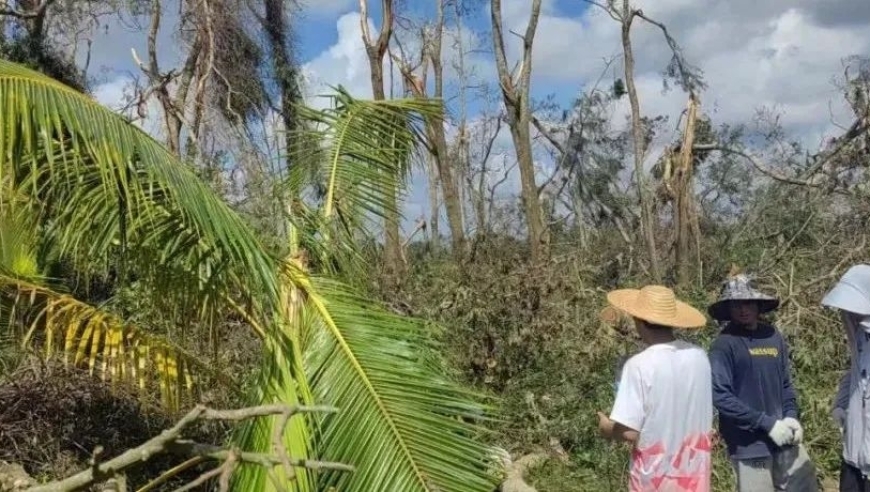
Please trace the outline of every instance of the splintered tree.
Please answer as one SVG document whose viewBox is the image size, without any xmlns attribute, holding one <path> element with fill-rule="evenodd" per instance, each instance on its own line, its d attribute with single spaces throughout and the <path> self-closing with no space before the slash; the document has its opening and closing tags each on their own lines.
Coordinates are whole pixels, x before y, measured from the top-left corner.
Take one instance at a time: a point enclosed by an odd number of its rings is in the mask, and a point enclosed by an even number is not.
<svg viewBox="0 0 870 492">
<path fill-rule="evenodd" d="M 530 251 L 533 261 L 539 261 L 546 257 L 549 248 L 550 236 L 544 218 L 535 176 L 535 171 L 532 153 L 531 130 L 532 114 L 530 102 L 530 94 L 533 42 L 541 10 L 541 0 L 533 0 L 531 6 L 531 15 L 525 32 L 522 36 L 522 56 L 518 71 L 508 69 L 502 17 L 502 0 L 491 0 L 491 10 L 494 50 L 500 85 L 506 110 L 506 119 L 511 131 L 521 177 L 522 195 L 527 226 Z"/>
<path fill-rule="evenodd" d="M 690 249 L 690 235 L 694 235 L 695 244 L 699 244 L 700 238 L 700 233 L 697 223 L 697 216 L 695 212 L 693 178 L 693 151 L 699 102 L 694 94 L 690 95 L 686 115 L 686 121 L 683 141 L 681 146 L 675 183 L 676 187 L 675 199 L 673 205 L 676 222 L 676 262 L 678 273 L 678 282 L 683 286 L 689 281 Z"/>
<path fill-rule="evenodd" d="M 685 285 L 690 281 L 691 273 L 690 267 L 694 258 L 699 258 L 701 240 L 697 206 L 695 202 L 694 175 L 702 157 L 706 152 L 695 152 L 694 147 L 697 133 L 704 134 L 709 126 L 709 122 L 700 119 L 699 113 L 700 101 L 694 93 L 690 93 L 685 114 L 685 122 L 681 141 L 666 149 L 656 166 L 656 173 L 661 181 L 661 196 L 672 204 L 674 224 L 675 263 L 678 285 Z M 692 249 L 694 243 L 694 256 Z"/>
<path fill-rule="evenodd" d="M 647 187 L 643 166 L 648 144 L 641 115 L 639 98 L 634 77 L 634 68 L 635 62 L 631 39 L 631 30 L 635 19 L 639 18 L 659 28 L 663 33 L 672 52 L 672 58 L 665 72 L 667 78 L 673 78 L 682 89 L 693 95 L 704 88 L 700 70 L 688 64 L 683 57 L 680 49 L 663 24 L 646 16 L 641 9 L 633 8 L 629 0 L 622 0 L 621 5 L 617 5 L 616 0 L 607 0 L 606 4 L 591 0 L 583 0 L 602 9 L 621 26 L 621 38 L 623 50 L 625 83 L 630 102 L 632 129 L 634 144 L 634 172 L 641 209 L 642 228 L 647 246 L 652 277 L 657 281 L 661 280 L 662 276 L 656 242 L 656 224 L 653 208 L 653 199 Z M 692 193 L 690 185 L 685 193 Z"/>
</svg>

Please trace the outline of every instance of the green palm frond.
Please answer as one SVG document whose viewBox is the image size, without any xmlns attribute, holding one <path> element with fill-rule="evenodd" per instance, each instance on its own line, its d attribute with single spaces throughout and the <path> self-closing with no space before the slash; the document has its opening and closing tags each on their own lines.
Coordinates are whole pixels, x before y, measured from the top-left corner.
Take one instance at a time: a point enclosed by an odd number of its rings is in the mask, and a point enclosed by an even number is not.
<svg viewBox="0 0 870 492">
<path fill-rule="evenodd" d="M 36 254 L 38 240 L 36 226 L 31 220 L 28 208 L 4 196 L 0 201 L 0 271 L 7 271 L 21 278 L 35 278 L 41 275 Z"/>
<path fill-rule="evenodd" d="M 142 391 L 158 390 L 165 405 L 176 410 L 183 396 L 192 396 L 194 380 L 201 374 L 210 374 L 230 385 L 228 378 L 211 370 L 206 363 L 162 337 L 152 335 L 126 323 L 115 315 L 44 286 L 0 273 L 0 293 L 4 307 L 0 321 L 8 334 L 12 326 L 23 321 L 27 332 L 22 338 L 22 346 L 32 346 L 37 339 L 46 358 L 62 353 L 65 363 L 88 368 L 91 374 L 98 373 L 103 380 L 115 383 L 134 384 Z"/>
<path fill-rule="evenodd" d="M 292 256 L 282 266 L 281 274 L 280 303 L 281 310 L 277 318 L 282 324 L 271 331 L 280 333 L 285 336 L 267 339 L 265 353 L 266 359 L 252 398 L 257 404 L 268 404 L 280 401 L 289 404 L 300 403 L 310 405 L 316 403 L 303 368 L 302 340 L 312 322 L 304 308 L 306 296 L 294 281 L 300 276 L 302 261 Z M 312 444 L 309 426 L 312 421 L 300 418 L 291 421 L 288 428 L 282 428 L 282 422 L 276 416 L 249 422 L 238 433 L 237 439 L 244 449 L 271 452 L 278 437 L 292 456 L 304 456 L 310 453 Z M 269 470 L 259 466 L 243 466 L 239 473 L 234 475 L 234 489 L 267 492 L 306 492 L 316 490 L 314 474 L 307 468 L 296 468 L 294 477 L 287 477 L 283 467 L 277 466 Z"/>
<path fill-rule="evenodd" d="M 332 486 L 345 491 L 492 491 L 495 485 L 493 478 L 486 473 L 487 449 L 474 439 L 480 430 L 471 423 L 488 417 L 488 409 L 479 404 L 479 396 L 463 389 L 442 375 L 444 371 L 428 357 L 436 348 L 426 337 L 422 323 L 381 310 L 353 294 L 340 284 L 319 279 L 305 306 L 317 317 L 316 330 L 312 330 L 304 342 L 307 372 L 318 402 L 338 407 L 340 411 L 319 421 L 315 438 L 315 453 L 323 458 L 354 464 L 359 471 L 352 475 L 325 473 L 318 478 L 320 491 Z"/>
<path fill-rule="evenodd" d="M 312 161 L 301 157 L 300 152 L 310 152 L 310 140 L 319 142 L 322 150 L 319 161 L 311 164 L 319 168 L 313 173 L 319 176 L 323 184 L 323 213 L 327 217 L 342 213 L 349 214 L 365 211 L 380 216 L 395 205 L 384 200 L 382 187 L 401 181 L 409 155 L 417 144 L 425 141 L 423 126 L 426 119 L 440 117 L 442 109 L 440 101 L 420 99 L 370 100 L 354 99 L 344 88 L 338 88 L 336 94 L 331 96 L 332 106 L 322 111 L 300 106 L 299 116 L 306 122 L 308 138 L 298 138 L 304 145 L 290 150 L 292 158 L 301 162 Z M 313 172 L 299 165 L 290 172 Z"/>
<path fill-rule="evenodd" d="M 202 293 L 228 290 L 243 273 L 247 288 L 274 300 L 277 295 L 274 259 L 269 257 L 248 225 L 182 163 L 148 135 L 93 100 L 41 74 L 0 59 L 0 180 L 35 204 L 36 222 L 45 226 L 45 240 L 52 242 L 59 255 L 72 260 L 106 258 L 111 251 L 133 261 L 144 258 L 136 274 L 139 281 L 149 281 L 155 289 L 167 286 L 166 275 L 172 269 L 186 272 L 196 281 L 188 287 Z M 179 294 L 178 286 L 172 285 L 160 295 L 171 296 Z"/>
<path fill-rule="evenodd" d="M 487 448 L 474 440 L 480 431 L 474 423 L 489 417 L 489 409 L 479 403 L 480 396 L 464 390 L 446 377 L 432 355 L 439 349 L 426 335 L 422 323 L 385 312 L 367 300 L 356 296 L 342 284 L 320 279 L 313 284 L 301 268 L 286 268 L 287 285 L 293 285 L 293 310 L 286 312 L 288 323 L 284 328 L 295 345 L 272 347 L 276 361 L 292 359 L 286 353 L 292 352 L 305 364 L 301 367 L 272 363 L 273 372 L 258 388 L 257 401 L 265 403 L 279 397 L 297 396 L 336 407 L 339 412 L 327 417 L 309 416 L 310 431 L 304 435 L 286 435 L 286 440 L 306 438 L 314 456 L 353 465 L 357 471 L 352 474 L 325 472 L 304 476 L 315 488 L 302 488 L 294 483 L 288 484 L 293 491 L 322 490 L 364 491 L 385 490 L 400 492 L 448 490 L 455 491 L 492 491 L 497 480 L 486 471 L 489 461 Z M 273 419 L 248 428 L 240 439 L 243 449 L 260 452 L 269 452 L 276 423 Z M 278 490 L 261 469 L 249 468 L 241 471 L 236 485 L 241 490 Z M 311 387 L 309 396 L 299 388 L 299 381 L 308 381 Z M 304 371 L 304 377 L 298 377 L 297 371 Z"/>
<path fill-rule="evenodd" d="M 78 271 L 88 271 L 101 264 L 118 270 L 122 282 L 131 278 L 166 309 L 159 311 L 176 324 L 195 322 L 205 323 L 227 307 L 227 300 L 242 292 L 246 303 L 258 308 L 249 314 L 262 321 L 277 308 L 277 260 L 269 255 L 249 226 L 189 168 L 144 132 L 87 96 L 41 74 L 0 59 L 0 182 L 3 192 L 0 203 L 5 211 L 10 205 L 9 196 L 26 205 L 27 220 L 39 233 L 39 247 Z M 163 365 L 154 367 L 168 374 L 164 387 L 167 395 L 172 395 L 168 385 L 184 383 L 187 366 L 178 366 L 179 357 L 157 338 L 138 331 L 129 342 L 151 339 L 152 361 L 162 357 Z M 109 370 L 113 351 L 127 346 L 112 342 L 124 324 L 117 320 L 105 321 L 99 332 L 100 342 L 86 347 L 101 347 L 101 361 Z M 61 311 L 87 313 L 86 303 L 78 310 Z"/>
<path fill-rule="evenodd" d="M 424 124 L 427 119 L 440 119 L 442 111 L 441 101 L 418 99 L 375 100 L 356 99 L 340 86 L 331 98 L 332 105 L 323 111 L 300 106 L 298 114 L 306 123 L 295 139 L 297 145 L 289 150 L 293 166 L 287 183 L 292 195 L 313 200 L 321 218 L 316 230 L 320 242 L 327 246 L 342 249 L 341 243 L 353 243 L 360 234 L 368 234 L 368 221 L 397 213 L 396 190 L 402 187 L 406 176 L 411 153 L 419 146 L 426 143 Z M 312 154 L 314 144 L 319 151 Z"/>
<path fill-rule="evenodd" d="M 305 269 L 270 256 L 248 225 L 182 163 L 142 131 L 84 95 L 38 73 L 0 59 L 0 182 L 5 198 L 7 189 L 27 202 L 30 219 L 39 232 L 39 247 L 84 272 L 97 263 L 117 265 L 121 282 L 133 282 L 165 304 L 173 320 L 204 320 L 229 308 L 244 313 L 264 340 L 264 369 L 255 396 L 259 401 L 314 402 L 338 407 L 337 415 L 297 419 L 282 438 L 294 458 L 305 459 L 312 455 L 356 466 L 353 475 L 301 472 L 295 476 L 254 477 L 245 490 L 279 490 L 286 485 L 295 492 L 309 492 L 335 486 L 348 491 L 490 491 L 494 485 L 485 472 L 486 450 L 474 441 L 474 421 L 485 414 L 476 396 L 451 383 L 427 357 L 428 342 L 421 324 L 384 312 L 339 284 L 320 279 L 313 285 Z M 313 174 L 324 185 L 308 240 L 334 245 L 337 240 L 352 254 L 354 238 L 369 215 L 382 216 L 394 206 L 389 197 L 401 181 L 410 151 L 422 138 L 422 121 L 440 110 L 440 103 L 419 101 L 356 101 L 340 90 L 333 109 L 308 115 L 315 125 L 321 150 Z M 162 377 L 169 398 L 177 398 L 196 359 L 176 350 L 169 355 L 170 343 L 133 327 L 99 309 L 3 270 L 3 298 L 13 300 L 3 316 L 28 318 L 21 323 L 43 339 L 43 350 L 62 352 L 110 378 L 149 374 L 158 386 Z M 246 429 L 245 444 L 261 450 L 277 425 L 273 418 Z M 141 358 L 138 346 L 158 348 Z"/>
</svg>

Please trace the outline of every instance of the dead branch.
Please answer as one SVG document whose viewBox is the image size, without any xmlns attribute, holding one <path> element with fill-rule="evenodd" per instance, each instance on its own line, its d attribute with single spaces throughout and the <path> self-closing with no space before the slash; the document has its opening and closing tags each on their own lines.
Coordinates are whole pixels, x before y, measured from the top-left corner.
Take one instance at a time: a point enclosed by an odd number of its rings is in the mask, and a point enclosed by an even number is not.
<svg viewBox="0 0 870 492">
<path fill-rule="evenodd" d="M 682 80 L 682 84 L 685 89 L 691 92 L 694 90 L 702 90 L 706 87 L 700 79 L 692 77 L 694 69 L 688 66 L 682 55 L 682 51 L 676 41 L 670 34 L 667 28 L 663 23 L 656 21 L 645 15 L 641 9 L 636 9 L 631 12 L 632 16 L 638 17 L 661 30 L 670 49 L 673 55 L 673 61 L 677 64 L 678 72 Z"/>
<path fill-rule="evenodd" d="M 858 137 L 867 132 L 869 128 L 865 119 L 856 119 L 839 139 L 838 143 L 833 149 L 814 156 L 816 163 L 803 174 L 802 178 L 806 179 L 810 178 L 843 151 L 850 144 Z"/>
<path fill-rule="evenodd" d="M 508 180 L 513 169 L 519 165 L 515 160 L 510 166 L 506 166 L 503 173 L 502 177 L 495 183 L 489 188 L 489 209 L 487 215 L 492 218 L 493 213 L 493 209 L 495 201 L 495 196 L 498 188 Z"/>
<path fill-rule="evenodd" d="M 698 144 L 693 146 L 694 151 L 718 151 L 733 154 L 744 158 L 750 162 L 755 169 L 766 176 L 778 181 L 789 184 L 819 188 L 823 187 L 823 183 L 817 183 L 812 181 L 812 175 L 805 179 L 794 177 L 790 177 L 768 167 L 762 163 L 760 159 L 748 151 L 738 149 L 715 143 L 709 143 L 707 144 Z M 853 193 L 841 188 L 834 187 L 831 191 L 852 197 Z"/>
<path fill-rule="evenodd" d="M 175 425 L 137 447 L 129 450 L 107 461 L 94 463 L 91 467 L 65 479 L 29 488 L 25 492 L 71 492 L 81 490 L 122 473 L 127 469 L 159 455 L 167 453 L 196 458 L 220 461 L 221 465 L 214 470 L 207 472 L 186 487 L 190 489 L 218 476 L 222 486 L 228 486 L 229 476 L 239 463 L 251 463 L 270 469 L 275 466 L 301 467 L 312 469 L 326 469 L 344 471 L 353 471 L 353 467 L 339 463 L 297 459 L 288 456 L 282 441 L 286 425 L 292 416 L 305 413 L 331 413 L 337 410 L 331 407 L 272 404 L 231 410 L 217 410 L 198 405 L 178 421 Z M 202 420 L 213 421 L 240 422 L 256 417 L 281 416 L 280 431 L 273 437 L 275 454 L 246 452 L 193 442 L 182 438 L 183 431 L 194 423 Z M 164 474 L 156 481 L 165 481 L 168 477 Z"/>
<path fill-rule="evenodd" d="M 504 492 L 537 492 L 537 489 L 528 484 L 524 478 L 528 471 L 542 464 L 553 457 L 551 453 L 543 452 L 535 452 L 521 457 L 515 461 L 511 460 L 509 456 L 503 460 L 506 475 L 500 489 Z M 559 452 L 554 452 L 555 456 L 559 456 Z"/>
<path fill-rule="evenodd" d="M 856 255 L 863 251 L 867 243 L 867 235 L 863 234 L 859 243 L 855 248 L 850 249 L 834 267 L 824 274 L 803 284 L 796 289 L 793 289 L 792 292 L 781 300 L 781 305 L 785 306 L 794 301 L 794 298 L 799 294 L 806 291 L 813 286 L 841 275 L 846 265 L 849 264 Z"/>
<path fill-rule="evenodd" d="M 388 47 L 392 34 L 394 14 L 392 0 L 386 0 L 382 1 L 382 25 L 377 40 L 373 39 L 369 30 L 368 21 L 368 0 L 360 0 L 360 18 L 362 34 L 364 42 L 368 51 L 372 51 L 377 54 L 379 59 L 382 59 Z"/>
<path fill-rule="evenodd" d="M 618 10 L 615 8 L 612 0 L 609 0 L 606 5 L 600 2 L 593 0 L 582 0 L 584 2 L 599 8 L 609 15 L 612 19 L 618 22 L 622 23 L 622 18 Z"/>
</svg>

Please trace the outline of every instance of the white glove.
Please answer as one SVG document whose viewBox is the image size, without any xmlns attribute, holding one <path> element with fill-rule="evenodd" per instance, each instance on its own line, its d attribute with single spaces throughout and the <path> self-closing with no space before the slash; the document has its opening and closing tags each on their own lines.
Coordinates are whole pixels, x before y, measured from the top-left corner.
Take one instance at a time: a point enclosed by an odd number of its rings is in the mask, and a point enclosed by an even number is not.
<svg viewBox="0 0 870 492">
<path fill-rule="evenodd" d="M 839 429 L 842 435 L 844 431 L 847 418 L 847 413 L 845 409 L 838 407 L 832 411 L 832 417 Z"/>
<path fill-rule="evenodd" d="M 793 430 L 782 420 L 777 420 L 769 432 L 769 436 L 776 445 L 780 447 L 791 443 L 794 437 Z"/>
<path fill-rule="evenodd" d="M 798 444 L 802 441 L 804 432 L 800 423 L 795 419 L 790 417 L 783 420 L 783 421 L 793 432 L 793 439 L 792 444 Z"/>
</svg>

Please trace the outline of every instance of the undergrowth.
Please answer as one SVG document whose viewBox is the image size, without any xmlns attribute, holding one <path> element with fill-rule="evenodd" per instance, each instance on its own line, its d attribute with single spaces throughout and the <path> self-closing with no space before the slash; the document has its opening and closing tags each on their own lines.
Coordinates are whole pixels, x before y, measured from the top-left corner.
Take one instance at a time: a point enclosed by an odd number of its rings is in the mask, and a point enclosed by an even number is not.
<svg viewBox="0 0 870 492">
<path fill-rule="evenodd" d="M 88 467 L 95 451 L 101 449 L 97 460 L 107 460 L 141 444 L 172 425 L 177 416 L 166 413 L 156 400 L 152 401 L 121 386 L 111 386 L 83 370 L 66 366 L 60 361 L 31 358 L 23 361 L 13 371 L 0 378 L 0 461 L 20 464 L 29 475 L 38 481 L 48 481 L 70 476 Z M 128 486 L 141 487 L 179 462 L 177 457 L 168 455 L 156 457 L 127 471 Z M 194 425 L 187 437 L 206 443 L 220 444 L 227 430 L 223 424 L 205 422 Z M 157 491 L 172 490 L 198 477 L 207 469 L 200 465 L 186 470 L 153 490 Z M 96 485 L 92 490 L 103 490 Z"/>
</svg>

